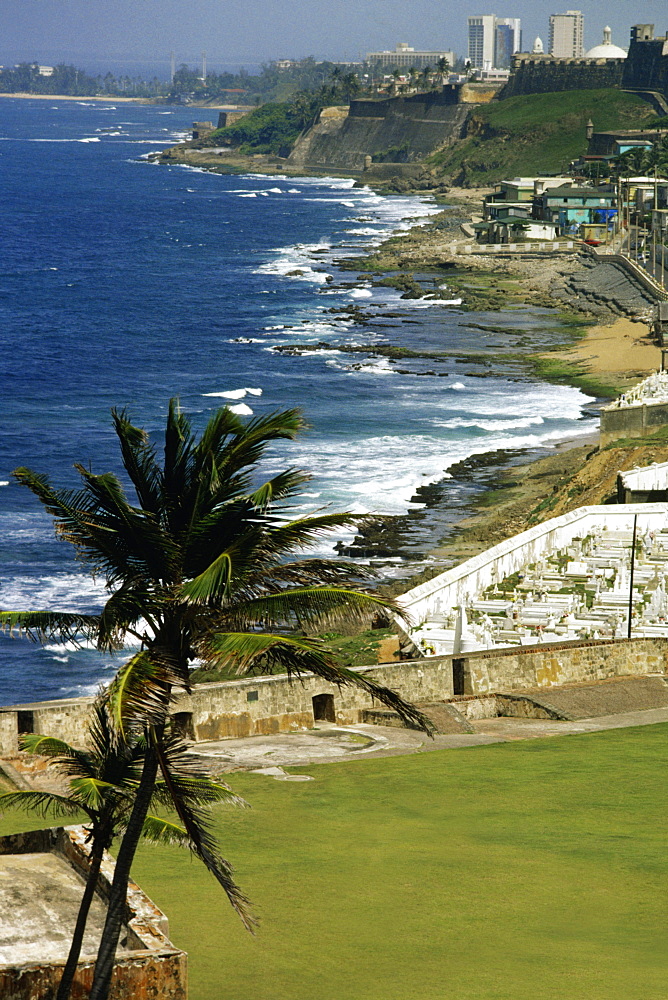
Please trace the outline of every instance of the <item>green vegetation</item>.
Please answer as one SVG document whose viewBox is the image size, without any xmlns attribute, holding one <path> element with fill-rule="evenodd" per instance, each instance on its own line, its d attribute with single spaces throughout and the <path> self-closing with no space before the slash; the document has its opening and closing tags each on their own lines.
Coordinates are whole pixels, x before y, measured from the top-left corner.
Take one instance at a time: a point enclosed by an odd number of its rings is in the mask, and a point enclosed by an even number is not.
<svg viewBox="0 0 668 1000">
<path fill-rule="evenodd" d="M 323 633 L 322 638 L 326 645 L 336 657 L 338 663 L 343 666 L 352 667 L 364 666 L 378 662 L 378 654 L 381 643 L 385 640 L 395 638 L 396 634 L 390 629 L 374 629 L 365 631 L 353 636 L 346 635 L 336 632 Z"/>
<path fill-rule="evenodd" d="M 609 450 L 617 448 L 640 447 L 645 447 L 654 444 L 666 444 L 668 441 L 668 427 L 662 427 L 652 433 L 642 438 L 619 438 L 605 446 L 604 450 Z"/>
<path fill-rule="evenodd" d="M 664 996 L 668 961 L 664 938 L 666 881 L 664 765 L 668 724 L 586 735 L 307 767 L 314 782 L 286 783 L 238 772 L 227 776 L 235 791 L 251 803 L 250 811 L 219 811 L 216 830 L 262 920 L 256 938 L 244 933 L 210 878 L 175 849 L 140 849 L 134 874 L 139 884 L 168 914 L 173 941 L 189 952 L 190 1000 L 292 1000 L 316 996 L 322 1000 L 555 1000 L 631 1000 L 658 1000 Z M 24 817 L 4 816 L 0 830 L 27 829 Z"/>
<path fill-rule="evenodd" d="M 556 352 L 554 356 L 530 355 L 524 359 L 532 369 L 535 375 L 548 382 L 571 385 L 579 388 L 587 395 L 604 398 L 613 398 L 619 395 L 624 389 L 626 382 L 620 380 L 616 381 L 610 377 L 606 378 L 589 373 L 584 364 L 566 360 Z"/>
<path fill-rule="evenodd" d="M 9 633 L 18 628 L 35 640 L 94 641 L 99 650 L 123 649 L 129 635 L 139 641 L 141 649 L 120 668 L 108 691 L 109 715 L 124 734 L 128 711 L 145 739 L 143 763 L 121 844 L 90 995 L 91 1000 L 106 999 L 125 909 L 128 877 L 160 773 L 168 784 L 169 714 L 173 687 L 189 688 L 190 664 L 196 658 L 239 675 L 281 667 L 290 674 L 314 673 L 331 683 L 354 684 L 398 712 L 404 721 L 430 732 L 433 727 L 420 711 L 369 677 L 340 667 L 322 643 L 304 633 L 345 621 L 365 622 L 396 607 L 393 602 L 354 590 L 349 584 L 360 572 L 351 566 L 315 558 L 286 561 L 294 552 L 309 548 L 315 540 L 335 528 L 357 526 L 360 518 L 350 514 L 323 513 L 289 520 L 290 503 L 310 477 L 294 467 L 258 484 L 258 466 L 270 442 L 294 438 L 304 425 L 300 412 L 294 409 L 242 421 L 226 406 L 213 413 L 199 437 L 174 398 L 169 403 L 162 457 L 146 432 L 132 424 L 126 411 L 111 410 L 123 465 L 134 491 L 130 499 L 115 474 L 95 474 L 83 465 L 75 466 L 83 482 L 78 492 L 53 488 L 46 477 L 23 467 L 13 473 L 18 482 L 30 489 L 55 522 L 56 534 L 73 545 L 92 573 L 103 577 L 109 594 L 100 614 L 23 611 L 0 612 L 0 626 Z M 252 926 L 245 899 L 232 880 L 219 880 L 246 927 Z M 202 837 L 199 855 L 212 854 Z M 178 815 L 191 834 L 183 809 Z"/>
<path fill-rule="evenodd" d="M 288 103 L 267 103 L 258 108 L 233 125 L 211 132 L 199 146 L 227 144 L 238 147 L 240 153 L 287 153 L 309 121 L 299 109 Z"/>
<path fill-rule="evenodd" d="M 333 631 L 322 633 L 319 637 L 323 642 L 325 646 L 335 657 L 338 664 L 343 667 L 352 667 L 365 666 L 378 662 L 377 658 L 379 647 L 382 641 L 394 637 L 395 633 L 389 629 L 368 629 L 353 635 Z M 213 682 L 230 680 L 233 675 L 225 671 L 202 667 L 193 671 L 190 678 L 193 683 Z M 275 673 L 283 672 L 280 668 L 276 668 Z"/>
<path fill-rule="evenodd" d="M 147 746 L 143 730 L 145 719 L 142 712 L 137 720 L 132 710 L 125 712 L 122 727 L 117 727 L 110 713 L 113 686 L 96 701 L 88 731 L 88 749 L 80 749 L 56 738 L 34 734 L 22 734 L 19 747 L 28 753 L 41 755 L 58 774 L 66 788 L 60 794 L 43 790 L 19 789 L 0 793 L 0 809 L 11 807 L 42 817 L 86 823 L 90 841 L 90 864 L 69 953 L 58 988 L 56 1000 L 69 1000 L 83 943 L 89 912 L 95 893 L 104 853 L 127 826 L 133 808 Z M 241 804 L 228 787 L 214 780 L 194 765 L 187 746 L 179 735 L 172 732 L 165 741 L 165 780 L 155 783 L 154 804 L 159 808 L 167 806 L 176 811 L 183 824 L 158 816 L 146 816 L 141 836 L 153 842 L 188 847 L 228 891 L 233 883 L 229 864 L 219 855 L 215 841 L 208 829 L 211 803 L 224 801 Z"/>
<path fill-rule="evenodd" d="M 593 120 L 596 130 L 638 127 L 655 116 L 651 106 L 639 97 L 613 89 L 579 90 L 511 97 L 476 109 L 468 122 L 468 136 L 462 141 L 429 157 L 428 162 L 453 178 L 459 185 L 485 185 L 508 177 L 560 172 L 586 148 L 585 129 L 589 117 Z"/>
<path fill-rule="evenodd" d="M 327 81 L 323 69 L 318 75 L 321 84 L 291 91 L 289 100 L 264 104 L 235 124 L 222 129 L 217 129 L 196 144 L 197 148 L 226 144 L 237 147 L 242 154 L 259 153 L 287 156 L 300 133 L 314 124 L 323 107 L 345 105 L 362 90 L 360 83 L 355 73 L 342 73 L 338 67 L 327 64 L 330 71 Z"/>
</svg>

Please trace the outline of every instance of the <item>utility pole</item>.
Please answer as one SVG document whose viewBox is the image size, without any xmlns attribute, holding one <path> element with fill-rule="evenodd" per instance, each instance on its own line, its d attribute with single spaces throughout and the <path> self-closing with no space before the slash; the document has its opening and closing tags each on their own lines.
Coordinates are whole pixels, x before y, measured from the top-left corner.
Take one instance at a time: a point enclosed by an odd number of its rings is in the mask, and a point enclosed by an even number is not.
<svg viewBox="0 0 668 1000">
<path fill-rule="evenodd" d="M 633 593 L 634 571 L 636 543 L 637 521 L 638 515 L 634 514 L 633 531 L 631 551 L 630 572 L 629 602 L 628 611 L 627 639 L 631 639 L 631 621 L 633 605 Z"/>
</svg>

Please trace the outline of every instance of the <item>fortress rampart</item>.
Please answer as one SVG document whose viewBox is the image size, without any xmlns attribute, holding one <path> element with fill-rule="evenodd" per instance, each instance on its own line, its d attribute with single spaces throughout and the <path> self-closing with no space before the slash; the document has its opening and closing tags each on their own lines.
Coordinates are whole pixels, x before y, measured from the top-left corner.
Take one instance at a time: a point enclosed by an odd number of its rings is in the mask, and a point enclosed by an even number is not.
<svg viewBox="0 0 668 1000">
<path fill-rule="evenodd" d="M 317 169 L 343 169 L 354 172 L 364 171 L 366 156 L 401 163 L 418 163 L 437 148 L 462 136 L 470 105 L 461 100 L 461 87 L 448 85 L 435 92 L 378 100 L 365 99 L 352 101 L 347 117 L 322 115 L 317 124 L 300 138 L 288 160 L 291 165 Z"/>
<path fill-rule="evenodd" d="M 417 705 L 447 700 L 456 695 L 485 695 L 495 692 L 513 693 L 532 688 L 547 688 L 562 684 L 603 680 L 618 677 L 668 673 L 668 640 L 661 638 L 642 638 L 627 640 L 602 640 L 551 644 L 476 651 L 457 656 L 441 656 L 358 669 Z M 281 675 L 195 685 L 192 694 L 183 694 L 174 705 L 173 714 L 183 733 L 198 742 L 229 737 L 269 734 L 312 727 L 317 719 L 329 719 L 345 726 L 366 720 L 374 709 L 383 708 L 357 687 L 338 687 L 310 674 L 293 681 Z M 0 754 L 16 753 L 20 732 L 32 731 L 55 736 L 80 745 L 84 743 L 93 698 L 80 698 L 0 708 Z"/>
<path fill-rule="evenodd" d="M 603 89 L 621 86 L 624 66 L 624 61 L 619 59 L 567 59 L 550 56 L 519 53 L 513 57 L 511 77 L 501 93 L 504 98 L 519 95 L 571 90 L 594 89 Z"/>
<path fill-rule="evenodd" d="M 548 55 L 518 53 L 513 57 L 511 77 L 501 93 L 504 98 L 524 94 L 554 92 L 578 89 L 599 89 L 617 87 L 624 89 L 658 93 L 668 99 L 668 37 L 654 37 L 654 25 L 642 25 L 632 26 L 627 59 L 577 59 L 559 58 Z"/>
</svg>

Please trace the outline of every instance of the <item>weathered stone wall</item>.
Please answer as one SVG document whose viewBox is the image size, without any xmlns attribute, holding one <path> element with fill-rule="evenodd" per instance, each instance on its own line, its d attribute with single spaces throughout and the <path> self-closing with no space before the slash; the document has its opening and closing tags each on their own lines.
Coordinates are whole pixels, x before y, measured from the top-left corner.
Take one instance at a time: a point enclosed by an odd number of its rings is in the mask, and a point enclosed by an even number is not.
<svg viewBox="0 0 668 1000">
<path fill-rule="evenodd" d="M 653 433 L 659 428 L 668 424 L 668 403 L 652 403 L 618 408 L 602 409 L 600 413 L 600 446 L 604 447 L 613 441 L 623 438 L 642 438 Z"/>
<path fill-rule="evenodd" d="M 520 53 L 513 57 L 511 77 L 500 95 L 504 98 L 519 95 L 588 89 L 601 89 L 621 86 L 624 60 L 610 59 L 567 59 L 544 55 L 536 55 Z"/>
<path fill-rule="evenodd" d="M 318 123 L 299 139 L 288 160 L 291 165 L 309 167 L 315 169 L 345 169 L 355 172 L 364 170 L 366 156 L 390 155 L 399 161 L 418 162 L 440 146 L 462 136 L 465 122 L 471 107 L 459 103 L 459 88 L 448 86 L 437 92 L 380 100 L 360 100 L 352 102 L 348 116 L 344 118 L 321 117 Z"/>
<path fill-rule="evenodd" d="M 597 681 L 622 676 L 634 676 L 668 672 L 668 639 L 638 639 L 556 644 L 545 647 L 521 647 L 511 650 L 479 651 L 464 657 L 464 689 L 466 694 L 480 694 L 502 691 L 514 692 L 534 688 L 547 688 L 564 684 Z"/>
<path fill-rule="evenodd" d="M 187 1000 L 187 959 L 185 953 L 144 953 L 136 952 L 129 958 L 118 958 L 113 975 L 110 1000 L 155 1000 L 158 996 L 162 1000 Z M 0 997 L 4 1000 L 53 1000 L 62 975 L 64 963 L 54 963 L 40 964 L 32 963 L 14 968 L 0 968 Z M 82 998 L 89 995 L 94 975 L 94 961 L 85 961 L 79 964 L 74 984 L 73 996 Z"/>
<path fill-rule="evenodd" d="M 655 91 L 668 98 L 668 38 L 664 37 L 645 40 L 635 39 L 633 31 L 627 57 L 624 61 L 622 85 L 625 89 L 631 89 Z"/>
<path fill-rule="evenodd" d="M 219 112 L 216 128 L 225 128 L 237 123 L 239 120 L 249 114 L 249 110 L 237 110 L 235 111 L 223 111 Z"/>
<path fill-rule="evenodd" d="M 127 930 L 127 947 L 116 956 L 109 1000 L 152 1000 L 157 997 L 167 1000 L 187 1000 L 187 955 L 173 947 L 168 938 L 168 925 L 165 916 L 132 881 L 128 887 Z M 55 853 L 85 878 L 87 874 L 90 844 L 84 827 L 60 827 L 0 837 L 0 855 Z M 0 997 L 4 1000 L 53 1000 L 66 959 L 40 962 L 11 962 L 11 957 L 2 955 L 6 960 L 0 963 Z M 73 997 L 89 996 L 94 972 L 94 956 L 84 954 L 79 962 L 73 988 Z M 105 853 L 96 892 L 104 899 L 108 898 L 114 871 L 114 861 Z M 48 908 L 58 908 L 59 881 L 48 885 Z M 40 928 L 30 927 L 31 933 L 40 933 Z M 15 915 L 18 922 L 21 918 L 20 909 Z"/>
<path fill-rule="evenodd" d="M 181 695 L 173 709 L 188 726 L 196 741 L 282 732 L 314 725 L 313 697 L 323 694 L 332 695 L 336 722 L 343 725 L 361 722 L 368 711 L 382 707 L 360 689 L 329 684 L 312 675 L 306 675 L 300 680 L 289 681 L 286 676 L 261 677 L 195 686 L 192 695 Z M 454 658 L 463 664 L 465 694 L 482 694 L 605 679 L 610 677 L 660 672 L 667 673 L 668 640 L 658 638 L 559 644 L 476 652 Z M 453 656 L 444 656 L 360 669 L 360 673 L 397 692 L 408 701 L 420 704 L 446 700 L 453 696 Z M 66 701 L 61 709 L 55 701 L 42 708 L 37 702 L 33 707 L 40 720 L 40 733 L 61 736 L 63 719 L 67 719 L 67 739 L 75 743 L 84 743 L 91 699 Z M 0 752 L 11 753 L 16 750 L 16 736 L 11 736 L 7 743 L 0 745 Z M 17 707 L 0 709 L 0 716 L 16 717 Z"/>
</svg>

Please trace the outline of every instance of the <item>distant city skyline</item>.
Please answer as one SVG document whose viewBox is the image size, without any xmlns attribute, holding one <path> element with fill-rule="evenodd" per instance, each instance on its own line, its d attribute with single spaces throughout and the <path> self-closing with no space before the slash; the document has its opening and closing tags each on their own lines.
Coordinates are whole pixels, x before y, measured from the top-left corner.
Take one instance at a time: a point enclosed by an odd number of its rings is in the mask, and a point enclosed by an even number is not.
<svg viewBox="0 0 668 1000">
<path fill-rule="evenodd" d="M 524 50 L 531 50 L 536 35 L 541 37 L 547 50 L 550 16 L 576 6 L 584 15 L 584 49 L 599 43 L 605 24 L 611 25 L 614 42 L 627 48 L 631 23 L 654 22 L 658 36 L 668 32 L 668 13 L 664 0 L 650 0 L 635 6 L 621 0 L 587 0 L 563 5 L 553 0 L 496 0 L 446 14 L 428 0 L 415 0 L 410 6 L 399 0 L 371 0 L 360 6 L 339 0 L 258 0 L 253 4 L 230 0 L 223 6 L 216 0 L 191 0 L 187 7 L 177 0 L 99 0 L 3 0 L 3 29 L 0 38 L 0 64 L 34 60 L 49 64 L 66 61 L 94 73 L 121 66 L 124 73 L 168 75 L 171 50 L 178 64 L 199 65 L 202 51 L 206 49 L 209 69 L 252 67 L 274 59 L 313 57 L 335 61 L 359 59 L 366 51 L 391 50 L 401 41 L 421 50 L 451 49 L 465 57 L 467 52 L 467 17 L 492 14 L 499 18 L 521 18 Z"/>
</svg>

